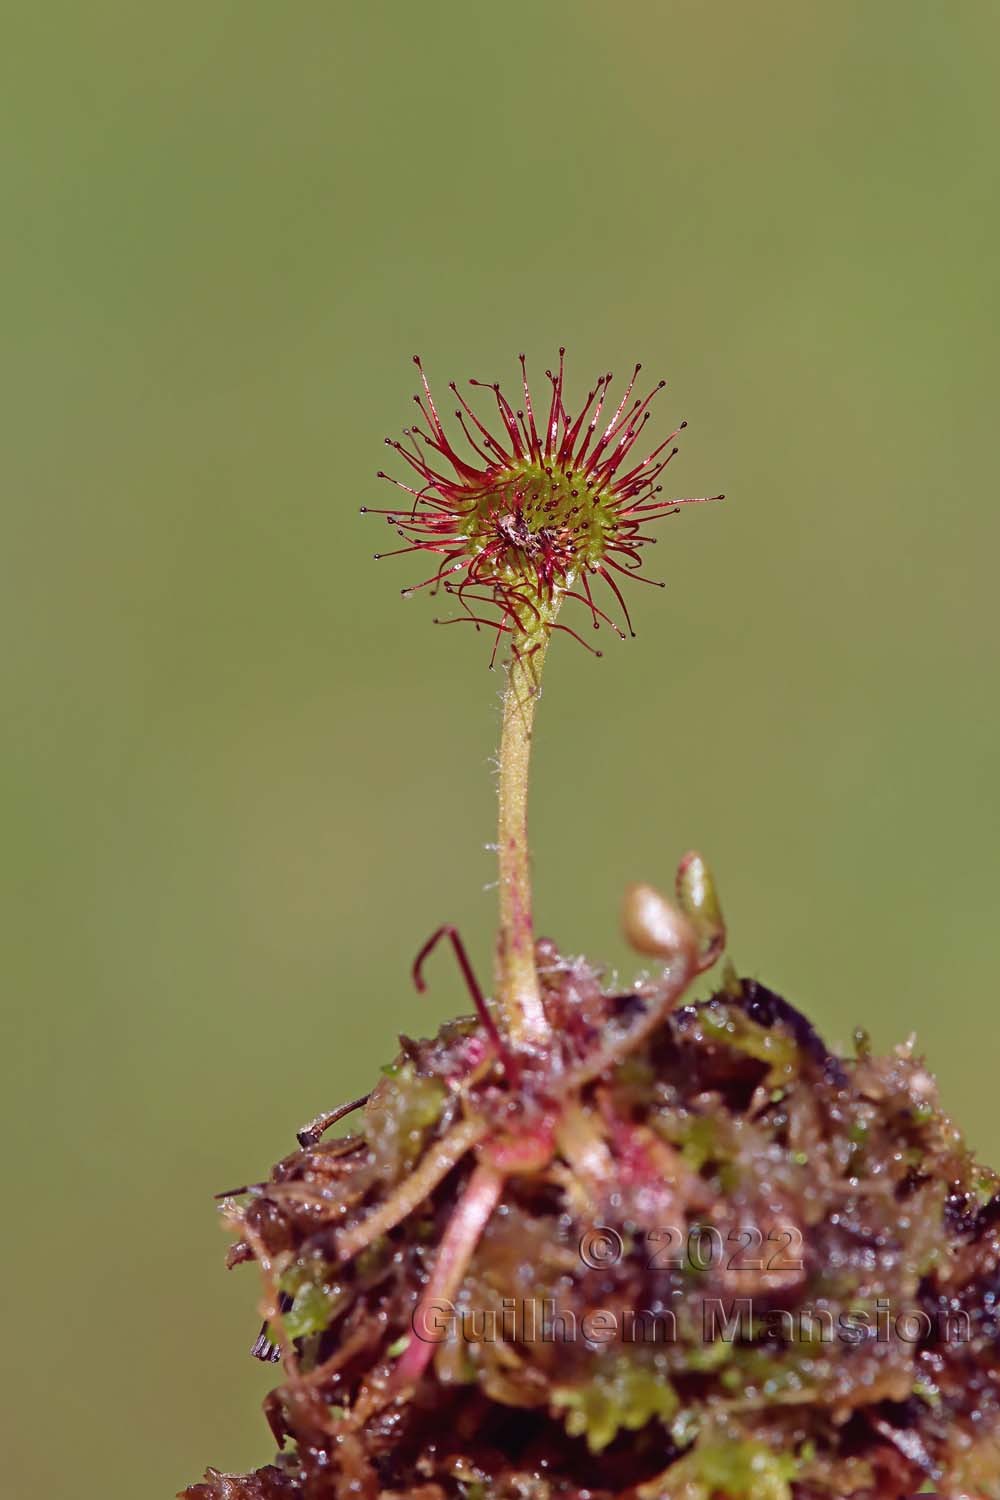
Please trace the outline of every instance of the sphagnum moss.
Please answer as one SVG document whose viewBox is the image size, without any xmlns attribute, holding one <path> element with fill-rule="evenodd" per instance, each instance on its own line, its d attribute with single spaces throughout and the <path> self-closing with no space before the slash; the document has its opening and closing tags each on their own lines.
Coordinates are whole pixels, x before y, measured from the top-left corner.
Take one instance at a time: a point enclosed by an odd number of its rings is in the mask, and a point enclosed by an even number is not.
<svg viewBox="0 0 1000 1500">
<path fill-rule="evenodd" d="M 253 1352 L 284 1367 L 265 1409 L 280 1452 L 273 1465 L 245 1477 L 209 1472 L 187 1500 L 372 1500 L 381 1494 L 435 1500 L 823 1500 L 904 1496 L 928 1482 L 955 1495 L 1000 1496 L 1000 1179 L 975 1165 L 910 1044 L 874 1058 L 861 1032 L 852 1058 L 836 1057 L 798 1010 L 727 962 L 713 997 L 683 1004 L 692 981 L 722 958 L 726 936 L 716 890 L 700 854 L 681 860 L 672 902 L 648 884 L 626 891 L 622 923 L 631 945 L 657 968 L 624 992 L 604 986 L 600 971 L 534 934 L 527 836 L 527 765 L 545 655 L 554 631 L 581 637 L 559 617 L 567 599 L 583 605 L 593 626 L 622 631 L 593 595 L 599 582 L 631 631 L 620 580 L 638 578 L 649 526 L 691 501 L 659 498 L 675 435 L 636 458 L 652 395 L 632 400 L 633 380 L 608 420 L 610 375 L 601 376 L 577 417 L 566 411 L 561 351 L 543 422 L 536 420 L 526 376 L 519 411 L 493 386 L 502 435 L 495 436 L 454 387 L 467 456 L 452 447 L 424 380 L 420 420 L 395 447 L 415 476 L 402 505 L 383 513 L 409 552 L 433 554 L 433 572 L 416 586 L 449 596 L 454 616 L 508 645 L 499 781 L 500 915 L 493 996 L 485 997 L 456 930 L 435 932 L 413 965 L 418 989 L 434 944 L 450 940 L 476 1014 L 445 1025 L 432 1041 L 400 1040 L 400 1054 L 369 1094 L 315 1120 L 266 1182 L 224 1197 L 223 1210 L 237 1237 L 228 1263 L 256 1260 L 263 1276 L 265 1325 Z M 333 1123 L 361 1110 L 361 1125 L 342 1137 L 324 1138 Z"/>
</svg>

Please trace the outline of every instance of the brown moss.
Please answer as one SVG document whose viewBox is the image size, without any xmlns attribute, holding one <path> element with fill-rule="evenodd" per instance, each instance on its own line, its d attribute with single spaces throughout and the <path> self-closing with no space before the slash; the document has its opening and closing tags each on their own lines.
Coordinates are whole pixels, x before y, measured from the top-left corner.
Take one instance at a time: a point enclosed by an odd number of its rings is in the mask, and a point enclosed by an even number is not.
<svg viewBox="0 0 1000 1500">
<path fill-rule="evenodd" d="M 558 1084 L 603 1030 L 626 1034 L 636 995 L 604 995 L 594 972 L 542 948 L 547 1004 L 563 1053 L 513 1086 L 473 1022 L 449 1024 L 434 1041 L 406 1042 L 351 1135 L 308 1145 L 280 1162 L 268 1182 L 226 1203 L 240 1240 L 231 1259 L 262 1262 L 272 1339 L 284 1349 L 285 1377 L 267 1403 L 272 1429 L 286 1451 L 279 1464 L 242 1478 L 214 1473 L 184 1493 L 191 1500 L 337 1500 L 397 1493 L 429 1500 L 585 1500 L 738 1497 L 771 1500 L 907 1495 L 929 1479 L 938 1487 L 1000 1495 L 1000 1181 L 975 1165 L 921 1060 L 904 1046 L 884 1057 L 835 1058 L 800 1013 L 754 981 L 732 981 L 710 1001 L 677 1009 L 615 1066 L 564 1094 Z M 503 1157 L 502 1190 L 466 1260 L 430 1360 L 413 1362 L 414 1324 L 457 1207 L 467 1202 L 474 1171 Z M 441 1174 L 394 1219 L 383 1211 L 443 1152 Z M 457 1126 L 481 1120 L 480 1147 L 448 1157 Z"/>
</svg>

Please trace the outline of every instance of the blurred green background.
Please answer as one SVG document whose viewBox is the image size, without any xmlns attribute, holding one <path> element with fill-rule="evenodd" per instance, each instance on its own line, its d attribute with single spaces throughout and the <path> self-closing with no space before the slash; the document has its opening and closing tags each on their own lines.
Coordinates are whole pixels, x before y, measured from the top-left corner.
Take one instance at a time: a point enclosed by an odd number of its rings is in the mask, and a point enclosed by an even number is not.
<svg viewBox="0 0 1000 1500">
<path fill-rule="evenodd" d="M 205 1467 L 246 1468 L 271 1452 L 258 1403 L 273 1375 L 248 1359 L 258 1289 L 251 1270 L 226 1275 L 211 1193 L 261 1174 L 311 1114 L 365 1088 L 402 1029 L 424 1033 L 467 1001 L 443 954 L 424 1000 L 408 986 L 410 956 L 442 919 L 459 923 L 484 973 L 492 944 L 492 756 L 500 682 L 481 637 L 432 629 L 429 600 L 399 601 L 409 559 L 373 566 L 381 440 L 410 419 L 416 349 L 435 378 L 514 378 L 521 347 L 538 375 L 565 341 L 574 400 L 602 368 L 670 375 L 660 421 L 692 420 L 672 476 L 675 494 L 727 490 L 728 501 L 666 522 L 654 561 L 670 588 L 631 591 L 639 638 L 595 661 L 564 638 L 553 652 L 540 726 L 533 823 L 540 923 L 566 947 L 627 965 L 616 912 L 627 879 L 669 880 L 678 854 L 695 842 L 716 866 L 740 963 L 807 1007 L 833 1040 L 863 1021 L 884 1046 L 916 1030 L 956 1115 L 985 1156 L 1000 1156 L 995 1100 L 1000 711 L 996 701 L 998 184 L 997 6 L 908 0 L 736 3 L 350 4 L 213 0 L 153 6 L 15 6 L 6 14 L 3 98 L 3 855 L 5 1134 L 4 1486 L 11 1496 L 114 1500 L 170 1495 Z"/>
</svg>

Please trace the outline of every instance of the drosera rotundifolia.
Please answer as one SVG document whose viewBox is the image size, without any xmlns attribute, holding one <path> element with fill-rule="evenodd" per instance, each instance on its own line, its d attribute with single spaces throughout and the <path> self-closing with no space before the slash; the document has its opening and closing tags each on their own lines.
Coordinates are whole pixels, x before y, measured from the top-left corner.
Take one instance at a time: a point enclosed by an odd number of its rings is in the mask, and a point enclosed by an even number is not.
<svg viewBox="0 0 1000 1500">
<path fill-rule="evenodd" d="M 716 885 L 701 853 L 681 858 L 670 898 L 646 882 L 624 892 L 621 924 L 631 946 L 651 966 L 626 989 L 606 983 L 601 969 L 535 932 L 526 808 L 531 744 L 547 653 L 557 634 L 580 643 L 633 633 L 626 585 L 647 582 L 645 552 L 696 497 L 663 495 L 682 424 L 661 439 L 646 436 L 662 381 L 641 395 L 638 366 L 618 399 L 603 373 L 578 408 L 567 403 L 563 350 L 540 403 L 534 404 L 523 357 L 517 401 L 478 381 L 467 399 L 453 383 L 455 438 L 449 436 L 420 363 L 419 420 L 390 442 L 402 473 L 379 472 L 403 497 L 380 513 L 405 555 L 428 566 L 403 592 L 445 602 L 439 622 L 471 624 L 506 670 L 498 785 L 499 923 L 491 992 L 454 926 L 441 926 L 414 960 L 411 979 L 423 991 L 437 944 L 447 943 L 469 991 L 472 1011 L 422 1042 L 407 1038 L 370 1092 L 315 1118 L 266 1180 L 221 1197 L 233 1264 L 256 1261 L 264 1283 L 256 1357 L 282 1363 L 282 1379 L 264 1405 L 278 1451 L 273 1464 L 245 1476 L 209 1471 L 187 1500 L 488 1500 L 895 1500 L 928 1484 L 951 1495 L 1000 1496 L 1000 1178 L 975 1163 L 911 1042 L 879 1058 L 859 1030 L 852 1056 L 837 1056 L 797 1008 L 732 965 Z M 716 968 L 720 976 L 708 1000 L 691 1000 L 693 981 Z M 326 1132 L 347 1117 L 357 1122 L 340 1137 Z"/>
</svg>

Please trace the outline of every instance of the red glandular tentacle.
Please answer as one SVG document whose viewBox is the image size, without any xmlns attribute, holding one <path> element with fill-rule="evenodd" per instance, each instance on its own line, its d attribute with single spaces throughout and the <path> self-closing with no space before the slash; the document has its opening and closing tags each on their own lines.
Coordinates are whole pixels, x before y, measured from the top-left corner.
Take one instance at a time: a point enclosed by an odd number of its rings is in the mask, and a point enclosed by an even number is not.
<svg viewBox="0 0 1000 1500">
<path fill-rule="evenodd" d="M 494 626 L 498 635 L 549 628 L 550 610 L 560 594 L 584 605 L 594 626 L 618 627 L 593 598 L 590 574 L 604 578 L 622 611 L 629 631 L 634 630 L 617 575 L 663 587 L 641 573 L 640 549 L 657 541 L 647 528 L 686 505 L 717 497 L 662 498 L 659 478 L 678 452 L 675 441 L 685 422 L 638 461 L 626 462 L 646 428 L 653 399 L 666 383 L 661 381 L 641 399 L 632 399 L 641 366 L 636 365 L 610 420 L 600 429 L 612 379 L 610 372 L 600 376 L 573 418 L 566 408 L 564 349 L 560 349 L 557 372 L 545 371 L 552 389 L 545 423 L 538 423 L 523 354 L 519 357 L 524 406 L 515 413 L 498 384 L 472 380 L 472 387 L 492 392 L 502 426 L 501 436 L 492 433 L 452 381 L 448 383 L 459 404 L 454 414 L 468 450 L 463 457 L 447 436 L 420 360 L 415 358 L 423 393 L 414 397 L 423 421 L 403 430 L 404 442 L 386 438 L 420 479 L 419 488 L 378 471 L 410 499 L 398 509 L 378 509 L 407 545 L 381 555 L 394 556 L 422 550 L 438 556 L 436 572 L 403 592 L 442 589 L 457 599 L 461 614 L 452 622 Z M 577 631 L 561 624 L 557 627 L 580 641 Z"/>
</svg>

